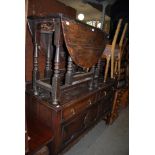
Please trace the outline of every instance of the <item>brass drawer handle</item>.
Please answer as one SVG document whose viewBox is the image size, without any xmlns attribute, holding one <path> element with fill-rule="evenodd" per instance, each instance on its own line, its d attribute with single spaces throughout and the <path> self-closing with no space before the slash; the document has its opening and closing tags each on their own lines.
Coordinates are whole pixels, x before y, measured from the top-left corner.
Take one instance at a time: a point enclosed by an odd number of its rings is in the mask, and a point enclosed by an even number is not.
<svg viewBox="0 0 155 155">
<path fill-rule="evenodd" d="M 28 136 L 28 141 L 31 140 L 31 137 Z"/>
<path fill-rule="evenodd" d="M 92 103 L 90 99 L 89 100 L 89 105 L 93 104 Z"/>
<path fill-rule="evenodd" d="M 74 116 L 75 115 L 75 111 L 73 107 L 71 110 L 71 112 Z"/>
</svg>

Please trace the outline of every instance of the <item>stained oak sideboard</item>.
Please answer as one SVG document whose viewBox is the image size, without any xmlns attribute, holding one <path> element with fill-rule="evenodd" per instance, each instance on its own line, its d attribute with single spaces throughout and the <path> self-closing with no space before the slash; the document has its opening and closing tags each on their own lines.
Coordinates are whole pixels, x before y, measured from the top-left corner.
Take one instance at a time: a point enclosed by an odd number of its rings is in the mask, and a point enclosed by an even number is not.
<svg viewBox="0 0 155 155">
<path fill-rule="evenodd" d="M 50 129 L 53 136 L 53 141 L 51 146 L 52 152 L 55 155 L 70 147 L 81 135 L 87 131 L 100 120 L 104 119 L 108 120 L 108 117 L 111 113 L 115 90 L 115 79 L 109 79 L 105 84 L 101 72 L 103 66 L 100 59 L 106 44 L 105 33 L 98 29 L 67 17 L 60 13 L 58 14 L 52 14 L 42 17 L 29 17 L 28 22 L 30 31 L 32 35 L 32 40 L 34 45 L 33 58 L 33 62 L 32 81 L 26 85 L 26 108 L 27 120 L 35 121 L 39 122 Z M 45 70 L 43 79 L 40 78 L 38 58 L 39 56 L 39 50 L 43 47 L 46 54 Z"/>
</svg>

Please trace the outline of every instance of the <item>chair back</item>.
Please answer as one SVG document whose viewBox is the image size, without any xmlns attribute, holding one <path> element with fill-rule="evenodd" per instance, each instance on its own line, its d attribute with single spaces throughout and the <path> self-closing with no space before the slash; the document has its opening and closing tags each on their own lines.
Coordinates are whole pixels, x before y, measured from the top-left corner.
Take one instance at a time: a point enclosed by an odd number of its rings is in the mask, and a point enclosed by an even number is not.
<svg viewBox="0 0 155 155">
<path fill-rule="evenodd" d="M 122 47 L 125 36 L 127 30 L 128 24 L 129 23 L 125 23 L 125 24 L 122 34 L 119 44 L 120 49 Z"/>
<path fill-rule="evenodd" d="M 128 55 L 127 51 L 128 53 L 127 47 L 128 43 L 128 39 L 126 38 L 125 37 L 121 50 L 120 57 L 120 61 L 121 63 L 122 59 L 126 59 L 127 54 Z"/>
<path fill-rule="evenodd" d="M 116 44 L 116 43 L 120 29 L 122 21 L 122 19 L 119 19 L 119 20 L 115 33 L 112 43 L 111 52 L 111 78 L 113 78 L 114 72 L 114 52 Z"/>
<path fill-rule="evenodd" d="M 124 29 L 123 29 L 122 35 L 119 43 L 119 49 L 120 49 L 120 60 L 123 54 L 124 49 L 127 43 L 127 39 L 125 40 L 126 31 L 127 31 L 128 23 L 125 23 Z M 120 61 L 121 61 L 121 60 Z"/>
</svg>

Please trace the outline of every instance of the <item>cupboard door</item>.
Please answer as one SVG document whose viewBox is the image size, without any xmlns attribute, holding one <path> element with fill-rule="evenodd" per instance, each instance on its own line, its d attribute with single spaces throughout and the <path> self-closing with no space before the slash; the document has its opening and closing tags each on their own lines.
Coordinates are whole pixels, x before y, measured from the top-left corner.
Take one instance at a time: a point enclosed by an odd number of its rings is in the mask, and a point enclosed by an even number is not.
<svg viewBox="0 0 155 155">
<path fill-rule="evenodd" d="M 84 123 L 85 127 L 89 126 L 90 125 L 95 121 L 96 121 L 98 113 L 98 104 L 94 105 L 90 108 L 86 114 L 86 115 L 84 119 Z"/>
<path fill-rule="evenodd" d="M 64 124 L 62 124 L 62 131 L 63 143 L 67 143 L 75 137 L 84 127 L 84 122 L 85 114 L 82 114 L 82 115 L 71 120 L 71 121 Z"/>
</svg>

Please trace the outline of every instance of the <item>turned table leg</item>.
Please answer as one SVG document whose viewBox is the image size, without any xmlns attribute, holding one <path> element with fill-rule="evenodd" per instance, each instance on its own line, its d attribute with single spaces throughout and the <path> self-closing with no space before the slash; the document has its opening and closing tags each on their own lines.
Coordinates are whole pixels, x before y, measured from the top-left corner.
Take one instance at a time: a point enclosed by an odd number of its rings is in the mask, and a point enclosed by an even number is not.
<svg viewBox="0 0 155 155">
<path fill-rule="evenodd" d="M 68 60 L 67 71 L 65 79 L 65 84 L 69 84 L 68 85 L 72 84 L 72 76 L 73 64 L 72 60 L 70 56 L 68 56 Z"/>
<path fill-rule="evenodd" d="M 95 70 L 95 66 L 96 65 L 92 66 L 91 70 L 92 74 L 92 78 L 90 83 L 89 86 L 89 90 L 92 90 L 94 85 L 94 81 L 95 75 L 94 77 Z"/>
<path fill-rule="evenodd" d="M 50 78 L 51 76 L 52 71 L 51 68 L 52 66 L 51 61 L 52 57 L 51 59 L 52 55 L 52 50 L 53 50 L 51 45 L 52 41 L 52 34 L 48 34 L 48 40 L 47 47 L 48 45 L 46 53 L 46 58 L 45 73 L 45 78 Z"/>
<path fill-rule="evenodd" d="M 60 30 L 61 32 L 60 24 L 60 20 L 59 20 L 54 24 L 56 24 L 55 27 L 56 27 L 54 39 L 54 43 L 56 47 L 56 50 L 54 62 L 54 74 L 52 80 L 52 101 L 53 99 L 52 103 L 55 105 L 57 105 L 60 101 L 60 45 L 61 47 L 60 43 L 61 45 L 60 38 Z"/>
<path fill-rule="evenodd" d="M 35 44 L 34 48 L 33 59 L 33 64 L 32 79 L 32 83 L 34 94 L 34 95 L 38 95 L 38 90 L 37 89 L 36 82 L 39 78 L 38 62 L 38 45 L 35 41 L 34 46 Z"/>
</svg>

